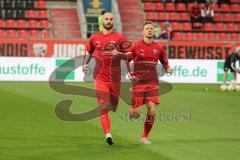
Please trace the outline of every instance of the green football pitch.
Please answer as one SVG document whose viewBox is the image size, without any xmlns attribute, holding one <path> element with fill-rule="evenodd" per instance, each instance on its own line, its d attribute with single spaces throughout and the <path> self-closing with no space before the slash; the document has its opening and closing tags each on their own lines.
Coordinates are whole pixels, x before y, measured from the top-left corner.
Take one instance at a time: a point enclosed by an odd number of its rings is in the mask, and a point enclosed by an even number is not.
<svg viewBox="0 0 240 160">
<path fill-rule="evenodd" d="M 168 94 L 161 96 L 161 103 L 158 107 L 157 116 L 157 120 L 148 139 L 152 140 L 152 145 L 145 145 L 139 144 L 140 135 L 143 129 L 143 120 L 130 121 L 127 116 L 128 106 L 125 102 L 121 101 L 117 112 L 111 114 L 111 130 L 115 144 L 109 147 L 104 140 L 104 135 L 97 118 L 87 121 L 64 121 L 58 118 L 55 113 L 55 107 L 58 102 L 65 99 L 72 99 L 73 103 L 71 109 L 72 113 L 78 113 L 86 111 L 97 106 L 94 98 L 79 96 L 64 95 L 53 90 L 49 87 L 48 83 L 8 82 L 0 82 L 0 160 L 104 160 L 206 160 L 239 160 L 240 156 L 240 92 L 221 92 L 218 85 L 188 84 L 174 84 L 174 89 Z M 87 83 L 81 83 L 82 86 L 93 87 L 93 84 Z"/>
</svg>

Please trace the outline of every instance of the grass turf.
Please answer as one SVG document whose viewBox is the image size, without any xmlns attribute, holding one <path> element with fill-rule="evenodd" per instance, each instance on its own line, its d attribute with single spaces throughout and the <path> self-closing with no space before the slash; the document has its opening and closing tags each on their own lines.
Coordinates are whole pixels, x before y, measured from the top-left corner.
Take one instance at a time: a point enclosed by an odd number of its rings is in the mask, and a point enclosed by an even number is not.
<svg viewBox="0 0 240 160">
<path fill-rule="evenodd" d="M 182 84 L 175 84 L 173 91 L 168 94 L 161 97 L 161 103 L 158 107 L 162 114 L 158 116 L 158 121 L 155 123 L 149 138 L 153 144 L 151 145 L 143 145 L 139 144 L 139 138 L 143 128 L 143 121 L 129 121 L 126 115 L 128 108 L 127 104 L 122 101 L 120 103 L 119 110 L 115 113 L 111 113 L 111 123 L 115 144 L 114 146 L 107 146 L 104 141 L 104 135 L 97 119 L 81 122 L 62 121 L 56 117 L 54 110 L 56 105 L 60 100 L 67 99 L 74 99 L 73 107 L 70 109 L 75 113 L 86 111 L 96 105 L 95 99 L 86 97 L 66 95 L 58 93 L 49 88 L 48 83 L 40 83 L 0 82 L 0 89 L 1 100 L 0 107 L 0 160 L 90 160 L 94 159 L 101 160 L 121 160 L 125 159 L 138 160 L 143 160 L 148 159 L 155 160 L 202 160 L 206 159 L 217 160 L 238 160 L 240 156 L 240 111 L 239 100 L 240 92 L 221 92 L 218 85 Z M 82 86 L 92 87 L 94 84 L 81 83 Z"/>
</svg>

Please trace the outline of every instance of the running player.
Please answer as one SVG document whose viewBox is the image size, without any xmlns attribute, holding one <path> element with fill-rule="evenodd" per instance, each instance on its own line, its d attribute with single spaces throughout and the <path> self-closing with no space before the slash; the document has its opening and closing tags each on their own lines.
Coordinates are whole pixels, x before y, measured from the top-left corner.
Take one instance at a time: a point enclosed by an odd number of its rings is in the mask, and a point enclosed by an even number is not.
<svg viewBox="0 0 240 160">
<path fill-rule="evenodd" d="M 90 37 L 89 45 L 88 48 L 89 56 L 87 60 L 83 66 L 83 71 L 85 72 L 87 70 L 89 61 L 94 56 L 96 64 L 95 66 L 93 75 L 96 81 L 95 85 L 97 100 L 99 107 L 100 107 L 99 112 L 100 112 L 99 119 L 102 127 L 106 136 L 106 141 L 109 145 L 113 144 L 112 136 L 110 132 L 110 121 L 108 113 L 111 110 L 115 112 L 117 108 L 119 101 L 120 88 L 121 72 L 121 63 L 120 65 L 121 59 L 126 59 L 125 54 L 119 54 L 117 47 L 121 42 L 125 41 L 125 37 L 123 34 L 113 31 L 114 18 L 111 13 L 105 13 L 103 16 L 103 31 L 95 34 Z"/>
<path fill-rule="evenodd" d="M 143 26 L 143 40 L 136 42 L 132 50 L 132 56 L 130 60 L 133 60 L 134 66 L 134 72 L 130 73 L 130 77 L 133 81 L 132 90 L 132 105 L 130 111 L 130 118 L 138 118 L 140 115 L 140 106 L 146 104 L 147 109 L 147 113 L 144 125 L 144 130 L 141 137 L 140 142 L 144 144 L 150 144 L 152 143 L 148 140 L 148 136 L 153 125 L 155 118 L 155 111 L 156 107 L 160 102 L 158 90 L 159 90 L 159 85 L 157 72 L 156 68 L 158 61 L 160 61 L 164 69 L 167 73 L 172 73 L 172 69 L 169 67 L 168 60 L 167 56 L 162 47 L 157 43 L 153 41 L 154 30 L 155 28 L 152 22 L 146 21 Z M 130 67 L 128 64 L 128 68 L 130 71 Z"/>
</svg>

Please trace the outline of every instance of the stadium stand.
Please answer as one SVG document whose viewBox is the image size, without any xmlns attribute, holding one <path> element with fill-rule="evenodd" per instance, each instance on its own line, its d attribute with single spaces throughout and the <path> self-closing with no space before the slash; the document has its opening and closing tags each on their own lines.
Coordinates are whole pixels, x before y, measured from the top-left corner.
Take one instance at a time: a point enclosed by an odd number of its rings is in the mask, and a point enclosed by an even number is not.
<svg viewBox="0 0 240 160">
<path fill-rule="evenodd" d="M 174 39 L 181 40 L 179 39 L 199 40 L 203 40 L 207 39 L 212 40 L 240 40 L 240 24 L 239 26 L 240 20 L 240 4 L 238 0 L 231 0 L 229 4 L 222 3 L 219 8 L 216 3 L 211 5 L 215 13 L 214 18 L 214 23 L 204 23 L 201 27 L 199 23 L 200 30 L 192 30 L 191 25 L 189 18 L 189 12 L 192 6 L 193 6 L 193 2 L 185 4 L 186 3 L 173 3 L 169 1 L 165 4 L 160 0 L 142 0 L 142 7 L 145 14 L 146 20 L 157 22 L 161 26 L 162 22 L 169 21 L 172 25 L 173 29 L 175 30 Z M 204 4 L 200 4 L 201 8 Z"/>
<path fill-rule="evenodd" d="M 78 20 L 77 12 L 76 8 L 64 8 L 58 9 L 52 8 L 54 9 L 50 9 L 51 18 L 51 22 L 53 27 L 53 34 L 55 38 L 68 38 L 77 39 L 81 38 L 80 28 Z M 72 32 L 69 32 L 70 31 Z"/>
<path fill-rule="evenodd" d="M 59 9 L 56 4 L 60 3 L 64 3 L 65 0 L 54 1 L 52 0 L 0 0 L 0 37 L 25 38 L 57 38 L 64 38 L 77 39 L 81 38 L 80 28 L 77 15 L 77 11 L 76 6 L 64 8 L 64 5 L 61 4 Z M 48 7 L 52 1 L 53 7 Z"/>
<path fill-rule="evenodd" d="M 0 33 L 1 38 L 2 37 L 13 38 L 42 38 L 46 37 L 42 32 L 43 30 L 47 30 L 49 26 L 48 23 L 48 17 L 47 2 L 44 0 L 1 0 L 0 3 L 0 18 L 1 16 L 0 25 L 0 30 L 6 33 Z"/>
<path fill-rule="evenodd" d="M 138 39 L 142 37 L 141 34 L 138 33 L 141 32 L 142 25 L 144 21 L 144 16 L 142 11 L 141 6 L 138 0 L 130 0 L 132 1 L 126 0 L 118 0 L 118 4 L 120 12 L 120 15 L 122 23 L 122 29 L 124 34 L 130 39 Z M 156 20 L 156 16 L 153 16 L 153 20 Z M 127 3 L 127 8 L 126 6 Z M 152 13 L 147 13 L 150 14 Z"/>
</svg>

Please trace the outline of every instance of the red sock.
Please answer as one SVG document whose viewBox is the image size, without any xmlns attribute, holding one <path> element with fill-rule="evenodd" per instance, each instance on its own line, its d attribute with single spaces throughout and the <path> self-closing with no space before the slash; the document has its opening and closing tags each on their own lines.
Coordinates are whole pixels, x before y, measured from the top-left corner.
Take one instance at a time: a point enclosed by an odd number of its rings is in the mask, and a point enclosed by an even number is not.
<svg viewBox="0 0 240 160">
<path fill-rule="evenodd" d="M 106 112 L 102 112 L 99 117 L 100 122 L 103 129 L 105 133 L 105 134 L 110 133 L 110 121 L 108 113 L 108 111 L 104 111 Z"/>
<path fill-rule="evenodd" d="M 152 114 L 147 114 L 146 117 L 144 125 L 144 131 L 142 135 L 142 137 L 148 137 L 149 134 L 153 125 L 155 118 L 155 114 L 151 115 Z"/>
</svg>

